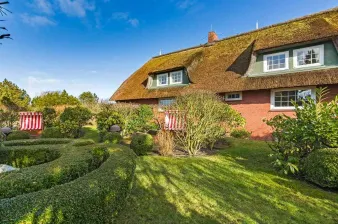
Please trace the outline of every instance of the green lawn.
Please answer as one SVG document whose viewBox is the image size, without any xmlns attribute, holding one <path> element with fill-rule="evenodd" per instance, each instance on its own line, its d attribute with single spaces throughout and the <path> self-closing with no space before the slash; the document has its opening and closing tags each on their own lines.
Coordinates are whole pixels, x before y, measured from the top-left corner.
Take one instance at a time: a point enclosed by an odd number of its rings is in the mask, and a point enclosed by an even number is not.
<svg viewBox="0 0 338 224">
<path fill-rule="evenodd" d="M 269 157 L 270 150 L 264 142 L 237 140 L 231 140 L 231 148 L 222 150 L 215 155 L 206 157 L 186 158 L 172 158 L 152 156 L 141 157 L 137 158 L 137 170 L 133 190 L 125 208 L 115 222 L 120 223 L 323 223 L 338 223 L 338 193 L 328 192 L 302 181 L 278 174 L 271 167 Z"/>
</svg>

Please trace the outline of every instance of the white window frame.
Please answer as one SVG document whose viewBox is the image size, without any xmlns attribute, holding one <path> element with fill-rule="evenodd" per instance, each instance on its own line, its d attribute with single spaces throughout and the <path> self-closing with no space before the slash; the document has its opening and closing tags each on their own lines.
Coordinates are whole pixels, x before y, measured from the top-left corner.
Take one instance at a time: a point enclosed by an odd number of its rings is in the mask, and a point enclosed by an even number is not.
<svg viewBox="0 0 338 224">
<path fill-rule="evenodd" d="M 293 50 L 293 67 L 296 68 L 302 68 L 306 67 L 319 66 L 324 65 L 324 44 L 320 44 L 322 45 L 317 45 L 304 48 L 297 49 Z M 319 63 L 311 64 L 302 65 L 298 65 L 297 54 L 298 52 L 303 51 L 307 51 L 314 48 L 319 48 Z"/>
<path fill-rule="evenodd" d="M 233 92 L 229 93 L 226 93 L 224 97 L 224 100 L 227 101 L 238 101 L 242 100 L 242 92 Z M 238 94 L 241 96 L 238 98 L 228 98 L 230 94 L 231 96 L 233 94 Z"/>
<path fill-rule="evenodd" d="M 160 86 L 165 86 L 169 85 L 168 73 L 163 73 L 165 74 L 158 74 L 157 77 L 157 85 Z M 161 84 L 159 80 L 160 80 L 160 77 L 162 77 L 165 76 L 167 81 L 166 84 Z"/>
<path fill-rule="evenodd" d="M 175 98 L 159 98 L 158 101 L 158 111 L 162 112 L 165 110 L 161 107 L 164 106 L 160 104 L 161 100 L 172 100 L 174 104 L 175 100 Z"/>
<path fill-rule="evenodd" d="M 289 51 L 283 51 L 285 52 L 280 52 L 271 54 L 267 54 L 263 56 L 264 63 L 263 68 L 264 66 L 264 72 L 271 72 L 283 70 L 289 69 Z M 280 55 L 284 54 L 285 56 L 285 68 L 281 68 L 268 70 L 267 58 L 273 56 Z"/>
<path fill-rule="evenodd" d="M 294 106 L 284 107 L 280 107 L 282 106 L 276 107 L 275 104 L 275 93 L 278 92 L 286 91 L 301 90 L 311 90 L 311 97 L 312 99 L 316 99 L 316 87 L 312 86 L 308 86 L 308 87 L 288 88 L 278 89 L 273 89 L 271 90 L 270 105 L 270 109 L 273 110 L 294 110 L 295 108 Z"/>
<path fill-rule="evenodd" d="M 183 82 L 183 72 L 181 69 L 180 71 L 176 71 L 170 72 L 170 84 L 182 84 Z M 180 77 L 181 77 L 181 81 L 179 82 L 174 82 L 172 78 L 172 74 L 175 73 L 179 73 Z"/>
</svg>

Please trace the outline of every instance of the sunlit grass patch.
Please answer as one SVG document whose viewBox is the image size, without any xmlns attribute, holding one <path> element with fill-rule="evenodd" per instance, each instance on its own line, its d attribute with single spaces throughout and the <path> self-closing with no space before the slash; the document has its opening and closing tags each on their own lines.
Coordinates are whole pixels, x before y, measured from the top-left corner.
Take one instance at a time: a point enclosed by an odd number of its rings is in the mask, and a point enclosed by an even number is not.
<svg viewBox="0 0 338 224">
<path fill-rule="evenodd" d="M 273 170 L 269 156 L 270 150 L 265 142 L 229 139 L 231 147 L 220 151 L 216 155 L 196 158 L 177 158 L 149 156 L 137 158 L 136 177 L 132 194 L 128 202 L 128 206 L 123 212 L 117 221 L 119 223 L 338 223 L 338 193 L 326 191 L 300 180 L 279 174 Z"/>
</svg>

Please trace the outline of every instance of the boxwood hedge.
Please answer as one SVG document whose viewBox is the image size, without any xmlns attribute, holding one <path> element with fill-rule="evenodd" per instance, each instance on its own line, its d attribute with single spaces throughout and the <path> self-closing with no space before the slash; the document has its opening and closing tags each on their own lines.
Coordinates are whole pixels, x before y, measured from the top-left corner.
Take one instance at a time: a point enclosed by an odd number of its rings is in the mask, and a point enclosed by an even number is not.
<svg viewBox="0 0 338 224">
<path fill-rule="evenodd" d="M 64 146 L 59 145 L 61 157 L 51 162 L 18 170 L 18 171 L 4 173 L 0 174 L 0 198 L 8 198 L 27 193 L 49 188 L 59 184 L 66 183 L 84 175 L 100 166 L 104 162 L 108 155 L 106 151 L 106 146 L 76 147 L 71 146 L 71 144 L 63 145 Z M 55 146 L 47 146 L 49 147 L 55 150 Z M 35 146 L 30 146 L 34 151 Z"/>
<path fill-rule="evenodd" d="M 0 200 L 0 223 L 62 223 L 110 223 L 115 215 L 116 216 L 125 203 L 125 200 L 130 190 L 135 168 L 135 155 L 130 149 L 119 146 L 113 146 L 109 148 L 109 158 L 97 169 L 71 182 L 36 192 L 20 195 L 16 197 L 4 199 Z"/>
<path fill-rule="evenodd" d="M 42 145 L 33 147 L 29 146 L 16 146 L 12 147 L 0 148 L 0 164 L 5 164 L 13 166 L 17 168 L 22 168 L 40 164 L 48 162 L 57 159 L 60 155 L 59 147 L 54 147 Z"/>
<path fill-rule="evenodd" d="M 53 145 L 58 144 L 64 144 L 69 143 L 73 141 L 72 139 L 55 139 L 52 138 L 48 139 L 39 139 L 23 140 L 19 140 L 5 141 L 3 144 L 6 146 L 20 146 L 37 145 L 42 145 L 49 144 Z"/>
</svg>

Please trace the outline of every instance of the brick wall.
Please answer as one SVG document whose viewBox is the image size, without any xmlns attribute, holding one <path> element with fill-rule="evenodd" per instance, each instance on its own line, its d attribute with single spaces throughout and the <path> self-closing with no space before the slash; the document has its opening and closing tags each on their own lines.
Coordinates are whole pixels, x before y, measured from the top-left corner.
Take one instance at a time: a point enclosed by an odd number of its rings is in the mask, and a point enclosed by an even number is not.
<svg viewBox="0 0 338 224">
<path fill-rule="evenodd" d="M 226 102 L 229 104 L 235 109 L 241 113 L 246 120 L 246 129 L 252 133 L 252 138 L 255 139 L 266 140 L 271 138 L 271 134 L 272 130 L 269 126 L 265 124 L 264 119 L 270 119 L 279 114 L 285 114 L 289 116 L 293 116 L 294 112 L 292 110 L 288 111 L 270 111 L 270 90 L 256 90 L 254 91 L 244 91 L 242 97 L 241 101 L 232 101 Z M 158 105 L 158 99 L 142 99 L 140 100 L 127 101 L 133 103 L 141 104 Z M 327 100 L 332 100 L 338 93 L 338 84 L 336 85 L 328 85 L 330 92 L 327 96 Z M 156 109 L 153 111 L 159 116 Z"/>
<path fill-rule="evenodd" d="M 266 140 L 271 138 L 271 128 L 265 124 L 264 119 L 270 119 L 279 114 L 284 114 L 292 117 L 295 113 L 291 110 L 287 111 L 270 111 L 270 90 L 257 90 L 255 91 L 246 91 L 242 93 L 242 100 L 240 101 L 227 102 L 235 109 L 241 113 L 246 119 L 247 124 L 245 128 L 252 133 L 252 138 L 257 139 Z M 338 93 L 338 85 L 330 85 L 329 88 L 330 92 L 327 96 L 327 100 L 332 100 Z"/>
</svg>

